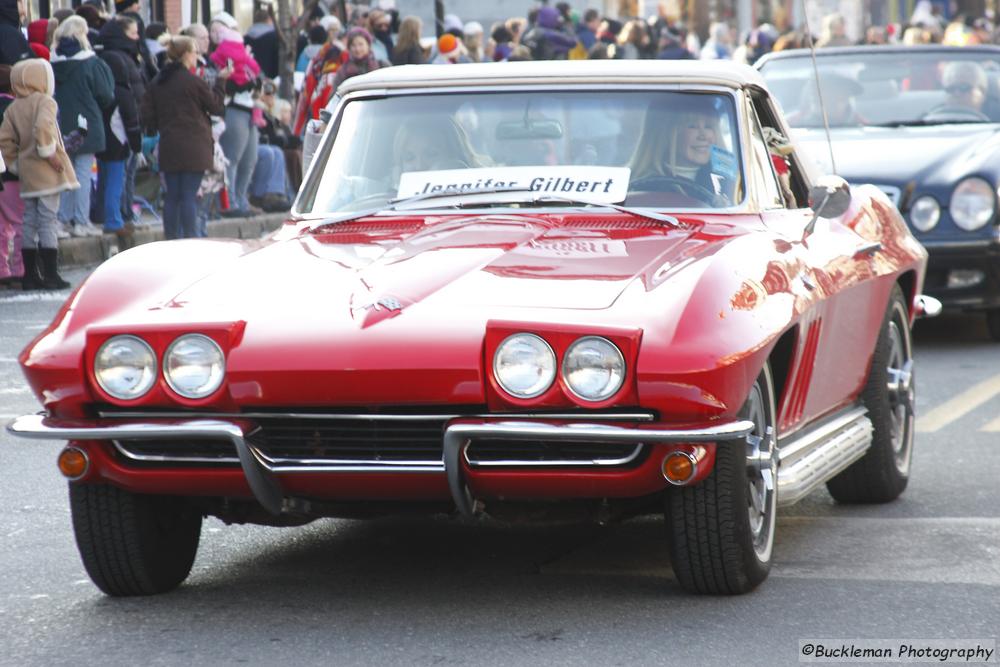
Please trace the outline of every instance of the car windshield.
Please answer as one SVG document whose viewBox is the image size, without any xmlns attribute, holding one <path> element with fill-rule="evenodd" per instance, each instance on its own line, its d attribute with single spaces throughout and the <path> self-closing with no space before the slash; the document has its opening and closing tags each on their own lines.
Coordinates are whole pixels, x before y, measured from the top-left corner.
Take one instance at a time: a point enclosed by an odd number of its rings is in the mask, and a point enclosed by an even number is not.
<svg viewBox="0 0 1000 667">
<path fill-rule="evenodd" d="M 476 92 L 399 95 L 347 101 L 335 122 L 333 143 L 327 142 L 296 206 L 300 212 L 310 214 L 343 214 L 377 208 L 411 197 L 423 208 L 451 206 L 573 206 L 568 200 L 661 208 L 728 208 L 742 201 L 743 181 L 734 98 L 727 94 L 662 91 L 586 91 L 564 92 Z M 455 197 L 426 196 L 454 191 Z"/>
<path fill-rule="evenodd" d="M 819 55 L 817 62 L 823 99 L 831 127 L 934 125 L 950 123 L 983 123 L 1000 121 L 1000 55 L 975 51 L 959 52 L 953 50 L 904 52 L 893 50 L 880 53 L 869 51 L 845 54 Z M 811 128 L 823 127 L 823 123 L 812 62 L 808 56 L 773 59 L 760 69 L 771 91 L 780 101 L 789 124 L 794 127 Z"/>
</svg>

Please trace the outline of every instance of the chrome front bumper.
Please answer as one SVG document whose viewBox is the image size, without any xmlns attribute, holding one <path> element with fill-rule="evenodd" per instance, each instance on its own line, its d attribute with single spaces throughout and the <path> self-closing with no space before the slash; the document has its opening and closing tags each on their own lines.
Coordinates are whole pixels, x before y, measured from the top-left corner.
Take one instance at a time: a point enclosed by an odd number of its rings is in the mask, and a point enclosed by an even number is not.
<svg viewBox="0 0 1000 667">
<path fill-rule="evenodd" d="M 284 494 L 276 474 L 291 472 L 445 472 L 456 507 L 464 514 L 473 513 L 475 503 L 465 482 L 462 461 L 465 450 L 473 440 L 502 440 L 625 443 L 645 444 L 743 441 L 754 428 L 751 421 L 736 421 L 699 429 L 648 429 L 592 423 L 553 424 L 541 421 L 503 419 L 458 418 L 448 423 L 444 431 L 442 461 L 415 467 L 403 467 L 390 463 L 354 465 L 321 465 L 293 468 L 278 466 L 268 460 L 249 442 L 243 426 L 236 420 L 208 418 L 129 421 L 124 423 L 119 419 L 82 420 L 53 418 L 42 415 L 27 415 L 14 420 L 6 427 L 11 434 L 22 438 L 52 440 L 126 440 L 203 438 L 230 441 L 236 449 L 241 467 L 254 497 L 269 512 L 278 516 L 286 506 Z"/>
</svg>

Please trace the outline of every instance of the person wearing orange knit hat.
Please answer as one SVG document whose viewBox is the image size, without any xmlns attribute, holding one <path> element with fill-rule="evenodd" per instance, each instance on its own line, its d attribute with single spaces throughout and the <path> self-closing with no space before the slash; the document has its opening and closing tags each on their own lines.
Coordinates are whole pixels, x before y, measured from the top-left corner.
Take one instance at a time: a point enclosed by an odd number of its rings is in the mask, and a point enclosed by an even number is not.
<svg viewBox="0 0 1000 667">
<path fill-rule="evenodd" d="M 462 43 L 453 35 L 449 33 L 445 33 L 439 38 L 437 46 L 438 53 L 431 63 L 436 64 L 449 64 L 466 63 L 471 62 L 465 52 Z"/>
</svg>

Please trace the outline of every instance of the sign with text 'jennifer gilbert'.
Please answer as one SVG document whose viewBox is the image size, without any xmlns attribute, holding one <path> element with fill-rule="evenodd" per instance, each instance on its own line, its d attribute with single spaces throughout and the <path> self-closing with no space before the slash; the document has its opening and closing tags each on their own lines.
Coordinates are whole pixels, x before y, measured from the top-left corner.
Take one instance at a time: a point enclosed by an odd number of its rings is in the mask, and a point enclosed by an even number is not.
<svg viewBox="0 0 1000 667">
<path fill-rule="evenodd" d="M 398 197 L 403 198 L 438 193 L 442 194 L 453 193 L 457 196 L 496 189 L 526 189 L 540 194 L 576 198 L 595 203 L 618 203 L 624 201 L 627 195 L 630 176 L 630 168 L 587 166 L 526 166 L 409 172 L 401 173 Z M 490 201 L 525 201 L 525 192 L 501 192 L 490 195 Z"/>
</svg>

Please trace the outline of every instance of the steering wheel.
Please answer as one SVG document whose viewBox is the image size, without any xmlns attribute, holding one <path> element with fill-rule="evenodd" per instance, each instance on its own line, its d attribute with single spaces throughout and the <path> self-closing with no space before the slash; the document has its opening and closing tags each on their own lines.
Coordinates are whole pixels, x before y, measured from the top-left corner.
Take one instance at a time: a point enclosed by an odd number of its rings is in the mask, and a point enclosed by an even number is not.
<svg viewBox="0 0 1000 667">
<path fill-rule="evenodd" d="M 984 121 L 992 120 L 985 114 L 980 111 L 966 107 L 944 105 L 932 109 L 925 113 L 921 120 L 930 121 L 941 121 L 952 120 L 963 121 L 967 120 Z"/>
<path fill-rule="evenodd" d="M 630 183 L 629 189 L 639 191 L 670 192 L 676 192 L 713 206 L 717 198 L 716 193 L 693 181 L 683 178 L 661 175 L 644 177 Z"/>
</svg>

